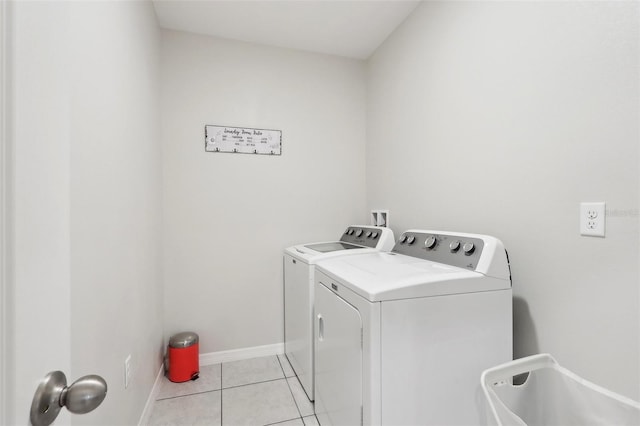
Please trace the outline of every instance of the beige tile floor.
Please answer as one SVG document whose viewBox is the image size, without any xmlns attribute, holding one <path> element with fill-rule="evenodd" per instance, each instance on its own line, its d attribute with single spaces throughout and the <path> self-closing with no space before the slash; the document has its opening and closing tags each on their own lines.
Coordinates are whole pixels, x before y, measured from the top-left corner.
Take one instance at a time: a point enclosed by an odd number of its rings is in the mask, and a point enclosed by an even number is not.
<svg viewBox="0 0 640 426">
<path fill-rule="evenodd" d="M 149 426 L 200 425 L 242 426 L 262 426 L 266 425 L 295 426 L 318 425 L 313 409 L 285 356 L 279 355 L 205 366 L 201 366 L 199 380 L 182 383 L 173 383 L 164 377 L 149 420 Z"/>
</svg>

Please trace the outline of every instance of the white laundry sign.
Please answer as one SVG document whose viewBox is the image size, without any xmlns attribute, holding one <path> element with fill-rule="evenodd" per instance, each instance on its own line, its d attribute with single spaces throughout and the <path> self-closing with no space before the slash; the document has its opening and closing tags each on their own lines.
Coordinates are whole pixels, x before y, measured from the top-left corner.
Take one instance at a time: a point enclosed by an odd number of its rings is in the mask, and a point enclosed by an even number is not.
<svg viewBox="0 0 640 426">
<path fill-rule="evenodd" d="M 279 130 L 273 130 L 235 127 L 210 125 L 205 125 L 205 152 L 212 152 L 243 153 L 254 154 L 281 155 L 282 132 Z"/>
</svg>

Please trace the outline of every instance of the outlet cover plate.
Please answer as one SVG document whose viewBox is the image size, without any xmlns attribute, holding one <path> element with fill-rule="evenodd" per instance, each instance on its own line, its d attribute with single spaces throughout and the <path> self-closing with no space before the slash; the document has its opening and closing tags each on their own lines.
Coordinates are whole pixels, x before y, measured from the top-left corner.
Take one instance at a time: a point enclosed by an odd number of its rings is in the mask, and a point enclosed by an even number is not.
<svg viewBox="0 0 640 426">
<path fill-rule="evenodd" d="M 370 221 L 372 226 L 389 227 L 389 210 L 371 210 L 371 221 Z"/>
<path fill-rule="evenodd" d="M 606 211 L 606 202 L 584 202 L 580 204 L 580 234 L 584 236 L 588 236 L 605 237 Z"/>
</svg>

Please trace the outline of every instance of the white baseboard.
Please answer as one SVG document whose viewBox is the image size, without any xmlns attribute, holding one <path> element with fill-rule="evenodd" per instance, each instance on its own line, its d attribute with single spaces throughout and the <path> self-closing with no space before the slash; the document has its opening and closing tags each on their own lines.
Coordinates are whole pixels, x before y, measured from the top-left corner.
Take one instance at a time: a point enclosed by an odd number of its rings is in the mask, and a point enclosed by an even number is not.
<svg viewBox="0 0 640 426">
<path fill-rule="evenodd" d="M 199 362 L 200 366 L 206 365 L 210 365 L 241 360 L 258 357 L 278 355 L 284 353 L 284 343 L 278 343 L 276 344 L 266 345 L 246 348 L 231 350 L 207 353 L 199 355 Z M 164 365 L 162 365 L 158 374 L 139 421 L 138 426 L 144 426 L 148 424 L 155 400 L 160 390 L 161 382 L 164 376 Z"/>
<path fill-rule="evenodd" d="M 164 376 L 164 364 L 162 364 L 158 373 L 155 381 L 149 396 L 147 400 L 139 421 L 137 426 L 144 426 L 148 424 L 156 398 L 160 390 L 161 385 L 161 381 Z"/>
<path fill-rule="evenodd" d="M 241 360 L 258 357 L 275 355 L 284 353 L 284 343 L 278 343 L 276 344 L 266 345 L 246 348 L 200 354 L 199 359 L 200 365 L 211 365 L 221 363 Z"/>
</svg>

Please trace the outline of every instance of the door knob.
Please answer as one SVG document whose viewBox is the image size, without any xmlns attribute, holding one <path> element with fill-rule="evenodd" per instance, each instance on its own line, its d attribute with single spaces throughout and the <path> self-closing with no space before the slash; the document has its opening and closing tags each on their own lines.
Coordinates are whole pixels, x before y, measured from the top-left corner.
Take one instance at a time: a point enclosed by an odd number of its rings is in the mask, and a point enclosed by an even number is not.
<svg viewBox="0 0 640 426">
<path fill-rule="evenodd" d="M 63 407 L 76 414 L 85 414 L 97 408 L 102 402 L 106 396 L 107 390 L 107 385 L 104 379 L 97 375 L 89 375 L 81 377 L 68 387 L 66 377 L 62 371 L 54 371 L 47 374 L 40 383 L 33 398 L 30 413 L 30 418 L 32 426 L 48 426 L 53 422 Z"/>
</svg>

